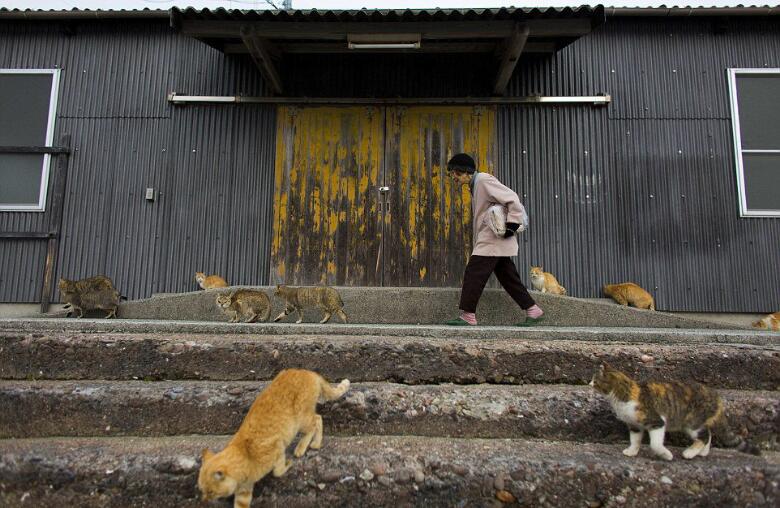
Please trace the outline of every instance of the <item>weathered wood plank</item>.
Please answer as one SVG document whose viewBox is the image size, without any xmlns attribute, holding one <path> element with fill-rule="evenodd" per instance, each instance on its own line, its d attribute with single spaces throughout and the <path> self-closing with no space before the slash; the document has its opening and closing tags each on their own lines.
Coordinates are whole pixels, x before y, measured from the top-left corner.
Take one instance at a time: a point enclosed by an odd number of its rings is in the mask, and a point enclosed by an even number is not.
<svg viewBox="0 0 780 508">
<path fill-rule="evenodd" d="M 272 60 L 269 48 L 270 45 L 268 41 L 260 37 L 252 30 L 245 28 L 241 30 L 241 37 L 253 60 L 265 80 L 276 94 L 281 94 L 283 90 L 282 80 Z"/>
<path fill-rule="evenodd" d="M 493 95 L 503 95 L 519 59 L 524 49 L 529 33 L 529 28 L 526 26 L 516 26 L 511 36 L 507 40 L 494 84 L 493 91 Z"/>
</svg>

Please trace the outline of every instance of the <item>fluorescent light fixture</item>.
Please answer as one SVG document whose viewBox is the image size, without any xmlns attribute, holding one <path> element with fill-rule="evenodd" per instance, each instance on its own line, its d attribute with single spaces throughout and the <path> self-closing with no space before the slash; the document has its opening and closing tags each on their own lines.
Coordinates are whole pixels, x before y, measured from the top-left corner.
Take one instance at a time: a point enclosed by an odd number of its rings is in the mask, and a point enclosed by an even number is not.
<svg viewBox="0 0 780 508">
<path fill-rule="evenodd" d="M 420 49 L 420 42 L 398 43 L 362 43 L 348 42 L 348 49 Z"/>
<path fill-rule="evenodd" d="M 421 45 L 421 34 L 384 33 L 380 34 L 347 34 L 348 49 L 353 49 L 357 50 L 364 49 L 419 49 Z"/>
</svg>

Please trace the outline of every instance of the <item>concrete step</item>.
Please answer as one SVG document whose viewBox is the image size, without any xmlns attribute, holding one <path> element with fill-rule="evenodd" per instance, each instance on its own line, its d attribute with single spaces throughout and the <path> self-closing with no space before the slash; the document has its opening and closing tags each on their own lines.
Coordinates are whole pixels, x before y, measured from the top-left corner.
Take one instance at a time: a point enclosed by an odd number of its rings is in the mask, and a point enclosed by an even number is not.
<svg viewBox="0 0 780 508">
<path fill-rule="evenodd" d="M 366 287 L 338 287 L 350 323 L 425 324 L 439 324 L 457 315 L 460 288 Z M 681 328 L 744 328 L 738 325 L 727 325 L 701 319 L 694 319 L 667 313 L 642 310 L 621 306 L 609 301 L 565 297 L 532 291 L 532 296 L 546 312 L 546 326 L 615 326 Z M 118 314 L 121 318 L 209 321 L 227 321 L 226 316 L 216 307 L 215 298 L 221 292 L 231 292 L 239 287 L 225 289 L 161 295 L 147 299 L 126 302 L 121 305 Z M 525 314 L 502 289 L 486 289 L 480 301 L 477 314 L 481 323 L 487 325 L 507 325 L 523 320 Z M 252 287 L 266 292 L 271 299 L 273 318 L 284 309 L 284 302 L 273 295 L 274 287 Z M 318 322 L 323 315 L 317 310 L 308 310 L 305 315 L 305 322 Z"/>
<path fill-rule="evenodd" d="M 510 326 L 489 326 L 457 327 L 437 325 L 370 324 L 260 323 L 229 323 L 194 321 L 148 320 L 136 319 L 87 319 L 18 318 L 14 319 L 0 319 L 0 332 L 20 332 L 37 336 L 53 333 L 139 333 L 152 334 L 264 335 L 283 336 L 316 335 L 406 337 L 410 336 L 470 340 L 509 340 L 520 339 L 544 341 L 565 340 L 629 343 L 710 344 L 714 343 L 780 346 L 780 333 L 757 330 L 690 329 L 613 327 L 550 327 L 542 326 L 525 328 Z"/>
<path fill-rule="evenodd" d="M 592 341 L 513 339 L 491 339 L 471 340 L 422 336 L 260 335 L 246 334 L 220 335 L 177 333 L 85 333 L 67 332 L 35 333 L 4 331 L 0 334 L 0 379 L 44 379 L 171 380 L 190 379 L 213 380 L 268 380 L 285 367 L 311 368 L 330 379 L 350 378 L 353 382 L 392 381 L 413 384 L 460 383 L 546 384 L 550 383 L 587 384 L 596 368 L 603 360 L 640 379 L 648 378 L 694 380 L 716 388 L 777 390 L 780 385 L 780 347 L 775 345 L 717 344 L 684 344 L 666 341 L 648 344 Z"/>
<path fill-rule="evenodd" d="M 327 433 L 339 435 L 406 435 L 499 438 L 539 438 L 563 440 L 627 443 L 627 428 L 616 419 L 605 399 L 591 388 L 559 385 L 428 385 L 412 386 L 387 383 L 355 383 L 344 398 L 321 406 Z M 154 436 L 186 434 L 230 434 L 238 428 L 253 400 L 268 383 L 261 382 L 166 381 L 162 382 L 54 381 L 1 381 L 0 389 L 0 438 L 22 438 L 56 436 L 105 436 L 128 435 Z M 732 430 L 766 449 L 777 449 L 780 432 L 780 392 L 726 390 L 722 392 Z M 672 442 L 684 446 L 688 444 L 688 437 L 671 435 Z"/>
<path fill-rule="evenodd" d="M 780 501 L 780 465 L 776 454 L 756 458 L 732 451 L 714 450 L 709 457 L 685 461 L 680 456 L 681 449 L 672 449 L 677 459 L 668 463 L 649 458 L 647 449 L 634 459 L 622 456 L 618 445 L 578 444 L 521 440 L 494 440 L 377 436 L 342 438 L 326 436 L 322 449 L 295 460 L 292 467 L 282 478 L 264 478 L 255 488 L 256 506 L 356 506 L 501 506 L 496 494 L 511 495 L 522 506 L 559 507 L 608 506 L 777 506 Z M 0 505 L 8 507 L 37 506 L 120 506 L 187 507 L 202 506 L 196 487 L 199 451 L 205 446 L 220 450 L 226 438 L 194 436 L 166 438 L 93 438 L 0 440 Z"/>
</svg>

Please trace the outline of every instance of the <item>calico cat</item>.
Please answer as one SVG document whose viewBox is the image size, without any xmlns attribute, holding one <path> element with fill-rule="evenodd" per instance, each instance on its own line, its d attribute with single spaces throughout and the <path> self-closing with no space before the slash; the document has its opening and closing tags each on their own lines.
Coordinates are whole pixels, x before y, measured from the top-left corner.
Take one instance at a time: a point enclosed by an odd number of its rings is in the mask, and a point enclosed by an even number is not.
<svg viewBox="0 0 780 508">
<path fill-rule="evenodd" d="M 226 280 L 218 275 L 211 275 L 207 276 L 202 272 L 195 272 L 195 278 L 200 287 L 205 290 L 210 289 L 217 288 L 228 287 Z"/>
<path fill-rule="evenodd" d="M 619 304 L 624 306 L 631 305 L 640 309 L 644 309 L 655 310 L 654 299 L 648 292 L 636 284 L 629 282 L 628 283 L 612 284 L 607 284 L 603 286 L 603 291 L 606 296 L 610 297 Z"/>
<path fill-rule="evenodd" d="M 76 281 L 60 278 L 58 285 L 62 299 L 69 307 L 68 317 L 74 310 L 78 311 L 78 318 L 82 318 L 85 311 L 101 309 L 107 311 L 106 319 L 116 316 L 116 312 L 119 304 L 120 294 L 115 288 L 111 279 L 105 276 L 100 275 Z"/>
<path fill-rule="evenodd" d="M 756 453 L 757 449 L 746 450 L 747 442 L 730 432 L 725 419 L 723 402 L 715 392 L 698 383 L 666 382 L 637 383 L 628 376 L 606 364 L 602 364 L 593 377 L 590 385 L 606 396 L 616 414 L 617 418 L 628 425 L 630 436 L 630 446 L 623 451 L 624 455 L 632 457 L 638 454 L 644 432 L 648 431 L 651 449 L 655 455 L 666 460 L 672 460 L 673 454 L 663 445 L 666 431 L 684 431 L 694 441 L 681 455 L 687 460 L 697 456 L 706 457 L 710 451 L 713 428 L 726 446 L 736 446 L 742 450 Z"/>
<path fill-rule="evenodd" d="M 233 508 L 246 508 L 250 506 L 254 484 L 270 472 L 276 477 L 282 476 L 291 466 L 291 460 L 286 459 L 286 449 L 301 430 L 303 434 L 294 451 L 295 457 L 301 457 L 309 447 L 319 449 L 322 444 L 323 430 L 322 417 L 316 413 L 316 405 L 321 396 L 325 401 L 338 399 L 349 389 L 350 381 L 344 378 L 335 389 L 317 373 L 305 370 L 290 369 L 281 371 L 255 400 L 237 432 L 222 451 L 215 454 L 205 448 L 202 453 L 202 464 L 199 472 L 198 485 L 204 501 L 235 495 Z"/>
<path fill-rule="evenodd" d="M 295 311 L 300 315 L 296 323 L 301 323 L 303 318 L 303 309 L 306 307 L 317 307 L 324 312 L 324 316 L 320 323 L 326 323 L 331 317 L 334 312 L 338 315 L 343 322 L 347 323 L 347 317 L 343 310 L 343 302 L 337 290 L 326 286 L 304 287 L 290 287 L 282 285 L 277 285 L 274 294 L 286 301 L 286 309 L 273 320 L 276 322 Z"/>
<path fill-rule="evenodd" d="M 776 331 L 780 331 L 780 311 L 770 314 L 769 314 L 760 320 L 755 322 L 752 326 L 756 328 L 762 329 L 766 329 Z"/>
<path fill-rule="evenodd" d="M 221 294 L 217 296 L 216 301 L 217 306 L 227 315 L 231 318 L 229 322 L 238 322 L 240 318 L 244 322 L 253 322 L 259 317 L 260 321 L 265 321 L 269 318 L 271 310 L 271 305 L 268 296 L 263 291 L 245 290 L 239 290 L 228 294 Z"/>
<path fill-rule="evenodd" d="M 544 272 L 542 267 L 532 267 L 530 271 L 530 275 L 533 287 L 537 290 L 543 293 L 548 293 L 560 295 L 566 295 L 566 289 L 562 286 L 559 283 L 553 274 L 546 272 Z"/>
</svg>

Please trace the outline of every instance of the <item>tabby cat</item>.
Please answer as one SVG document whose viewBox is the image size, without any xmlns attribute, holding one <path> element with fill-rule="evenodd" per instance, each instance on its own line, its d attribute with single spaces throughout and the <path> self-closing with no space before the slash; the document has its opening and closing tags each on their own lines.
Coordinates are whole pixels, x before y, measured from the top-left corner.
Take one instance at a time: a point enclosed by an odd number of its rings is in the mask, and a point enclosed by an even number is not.
<svg viewBox="0 0 780 508">
<path fill-rule="evenodd" d="M 102 275 L 96 276 L 76 281 L 60 278 L 58 284 L 62 301 L 66 303 L 66 308 L 69 308 L 68 317 L 74 310 L 78 311 L 78 318 L 82 318 L 85 311 L 101 309 L 107 311 L 106 319 L 116 316 L 116 312 L 119 304 L 120 294 L 115 288 L 110 278 Z"/>
<path fill-rule="evenodd" d="M 270 472 L 276 477 L 282 476 L 291 466 L 291 461 L 286 458 L 286 449 L 300 431 L 304 432 L 294 451 L 295 457 L 301 457 L 309 446 L 317 450 L 322 446 L 323 429 L 322 418 L 315 412 L 318 399 L 334 400 L 342 396 L 349 388 L 350 382 L 344 378 L 335 389 L 318 374 L 312 371 L 291 369 L 280 372 L 255 400 L 237 432 L 221 452 L 215 454 L 205 448 L 202 453 L 202 464 L 199 472 L 198 485 L 204 501 L 235 495 L 233 508 L 246 508 L 250 506 L 254 484 Z"/>
<path fill-rule="evenodd" d="M 195 278 L 200 287 L 205 290 L 210 289 L 217 288 L 228 287 L 226 280 L 218 275 L 211 275 L 207 276 L 202 272 L 195 272 Z"/>
<path fill-rule="evenodd" d="M 766 316 L 757 322 L 753 323 L 753 327 L 761 329 L 766 329 L 776 331 L 780 331 L 780 311 L 773 313 Z"/>
<path fill-rule="evenodd" d="M 276 322 L 295 311 L 300 315 L 296 323 L 301 323 L 303 319 L 303 309 L 307 307 L 316 307 L 323 311 L 324 316 L 320 323 L 326 323 L 331 317 L 334 312 L 338 315 L 343 322 L 347 323 L 347 317 L 343 310 L 343 302 L 337 290 L 326 286 L 304 287 L 290 287 L 282 285 L 277 285 L 274 294 L 284 300 L 286 304 L 286 309 L 273 320 Z"/>
<path fill-rule="evenodd" d="M 533 287 L 537 290 L 543 293 L 548 293 L 560 295 L 566 295 L 566 289 L 562 286 L 559 283 L 553 274 L 546 272 L 544 272 L 542 267 L 532 267 L 530 271 L 530 275 Z"/>
<path fill-rule="evenodd" d="M 610 297 L 619 304 L 624 306 L 631 305 L 640 309 L 644 309 L 655 310 L 654 299 L 646 290 L 634 283 L 628 282 L 629 283 L 611 284 L 607 284 L 603 286 L 603 291 L 606 296 Z"/>
<path fill-rule="evenodd" d="M 237 322 L 241 320 L 244 322 L 254 322 L 258 317 L 261 321 L 265 321 L 270 317 L 271 305 L 268 296 L 263 291 L 245 290 L 240 290 L 227 294 L 221 294 L 217 296 L 216 301 L 217 306 L 227 315 L 231 317 L 230 322 Z"/>
<path fill-rule="evenodd" d="M 617 418 L 628 425 L 631 445 L 623 451 L 624 455 L 632 457 L 638 455 L 644 432 L 648 430 L 651 450 L 654 454 L 666 460 L 671 460 L 674 455 L 663 445 L 666 431 L 684 431 L 694 442 L 681 454 L 686 460 L 699 456 L 705 457 L 709 454 L 714 427 L 726 445 L 744 447 L 745 441 L 730 432 L 725 420 L 723 402 L 715 392 L 698 383 L 666 382 L 638 383 L 622 372 L 603 363 L 593 377 L 590 385 L 606 396 L 616 414 Z"/>
</svg>

